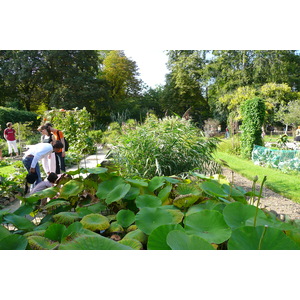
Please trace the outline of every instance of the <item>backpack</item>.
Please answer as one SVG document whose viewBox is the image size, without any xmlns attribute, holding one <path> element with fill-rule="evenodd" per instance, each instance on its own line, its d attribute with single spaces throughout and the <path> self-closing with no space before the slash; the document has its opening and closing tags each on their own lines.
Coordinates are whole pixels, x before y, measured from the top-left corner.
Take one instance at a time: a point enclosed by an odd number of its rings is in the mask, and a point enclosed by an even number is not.
<svg viewBox="0 0 300 300">
<path fill-rule="evenodd" d="M 69 144 L 66 138 L 64 138 L 65 142 L 65 148 L 64 146 L 65 151 L 68 151 L 69 147 Z M 58 129 L 57 134 L 59 138 L 60 141 L 61 139 L 59 133 L 59 131 Z"/>
</svg>

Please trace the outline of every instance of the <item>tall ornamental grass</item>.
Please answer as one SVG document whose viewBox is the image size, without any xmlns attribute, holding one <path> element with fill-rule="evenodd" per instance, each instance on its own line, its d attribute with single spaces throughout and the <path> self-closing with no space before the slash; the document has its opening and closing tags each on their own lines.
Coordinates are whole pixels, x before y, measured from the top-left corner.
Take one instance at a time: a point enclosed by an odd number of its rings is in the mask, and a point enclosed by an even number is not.
<svg viewBox="0 0 300 300">
<path fill-rule="evenodd" d="M 144 124 L 131 128 L 126 129 L 118 140 L 118 144 L 112 151 L 114 162 L 119 168 L 122 175 L 129 176 L 138 176 L 147 178 L 151 178 L 155 176 L 160 176 L 183 175 L 188 172 L 193 170 L 205 174 L 214 174 L 219 172 L 220 168 L 219 164 L 215 162 L 212 156 L 217 147 L 218 139 L 212 138 L 209 139 L 205 138 L 202 132 L 190 122 L 177 117 L 167 117 L 163 119 L 157 119 L 154 115 L 149 115 Z"/>
</svg>

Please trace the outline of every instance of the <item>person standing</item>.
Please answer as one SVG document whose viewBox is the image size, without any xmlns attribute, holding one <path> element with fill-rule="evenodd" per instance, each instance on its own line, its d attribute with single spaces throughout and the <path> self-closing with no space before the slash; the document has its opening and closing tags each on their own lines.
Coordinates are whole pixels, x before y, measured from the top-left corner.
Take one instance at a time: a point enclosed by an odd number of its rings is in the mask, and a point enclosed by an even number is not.
<svg viewBox="0 0 300 300">
<path fill-rule="evenodd" d="M 52 145 L 54 145 L 56 141 L 55 137 L 54 136 L 51 132 L 49 128 L 44 125 L 38 128 L 38 131 L 41 132 L 42 136 L 41 137 L 41 143 L 49 143 Z M 56 172 L 56 156 L 55 152 L 50 153 L 47 160 L 48 163 L 50 172 Z"/>
<path fill-rule="evenodd" d="M 8 122 L 6 125 L 7 127 L 4 131 L 4 138 L 6 139 L 8 146 L 8 151 L 11 157 L 12 157 L 12 152 L 14 151 L 16 157 L 19 153 L 18 152 L 16 140 L 15 135 L 15 131 L 12 126 L 12 122 Z"/>
<path fill-rule="evenodd" d="M 300 127 L 299 125 L 296 131 L 296 135 L 294 139 L 294 141 L 300 141 Z"/>
<path fill-rule="evenodd" d="M 65 166 L 65 141 L 63 132 L 57 129 L 53 128 L 51 123 L 46 123 L 45 126 L 52 132 L 55 137 L 55 139 L 62 142 L 63 146 L 63 147 L 60 152 L 56 152 L 56 174 L 60 174 L 60 171 L 66 171 Z"/>
<path fill-rule="evenodd" d="M 32 173 L 36 173 L 37 177 L 37 178 L 33 184 L 33 187 L 42 181 L 41 176 L 39 165 L 38 161 L 42 161 L 43 168 L 46 174 L 49 175 L 50 171 L 49 166 L 47 162 L 47 156 L 53 152 L 53 151 L 56 153 L 60 151 L 63 147 L 63 145 L 60 141 L 56 141 L 53 146 L 49 143 L 41 143 L 31 146 L 24 154 L 22 161 L 29 174 Z"/>
</svg>

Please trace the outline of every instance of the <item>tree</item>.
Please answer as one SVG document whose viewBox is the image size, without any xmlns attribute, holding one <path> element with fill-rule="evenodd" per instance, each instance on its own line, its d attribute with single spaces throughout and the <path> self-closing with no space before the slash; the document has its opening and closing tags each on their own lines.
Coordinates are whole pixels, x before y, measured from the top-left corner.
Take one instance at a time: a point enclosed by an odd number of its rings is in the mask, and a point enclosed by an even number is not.
<svg viewBox="0 0 300 300">
<path fill-rule="evenodd" d="M 289 125 L 292 125 L 294 128 L 300 124 L 300 119 L 299 115 L 300 107 L 300 100 L 298 99 L 299 100 L 295 100 L 283 105 L 281 105 L 277 113 L 276 112 L 275 120 L 280 122 L 286 125 L 286 132 Z"/>
<path fill-rule="evenodd" d="M 110 51 L 103 61 L 103 72 L 101 77 L 107 81 L 109 85 L 109 95 L 111 100 L 109 104 L 111 110 L 117 110 L 117 108 L 124 105 L 125 100 L 131 97 L 135 97 L 140 95 L 141 89 L 141 81 L 138 77 L 138 69 L 136 63 L 126 57 L 123 51 L 117 51 L 113 50 L 115 51 Z"/>
</svg>

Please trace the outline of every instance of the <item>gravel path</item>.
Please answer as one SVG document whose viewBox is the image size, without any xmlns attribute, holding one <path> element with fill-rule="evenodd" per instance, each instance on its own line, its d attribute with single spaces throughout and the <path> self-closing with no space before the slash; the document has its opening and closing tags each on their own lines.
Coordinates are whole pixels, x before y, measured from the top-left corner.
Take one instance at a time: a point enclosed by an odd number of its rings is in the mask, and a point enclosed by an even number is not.
<svg viewBox="0 0 300 300">
<path fill-rule="evenodd" d="M 292 219 L 300 219 L 300 204 L 296 203 L 291 200 L 280 195 L 265 187 L 264 186 L 261 200 L 260 200 L 262 208 L 266 208 L 267 210 L 276 212 L 279 215 L 280 219 L 285 220 L 285 215 Z M 223 168 L 223 176 L 224 174 L 231 183 L 232 181 L 232 171 L 233 173 L 233 181 L 235 185 L 243 187 L 247 191 L 251 191 L 253 182 L 250 180 L 231 170 L 232 169 Z M 259 191 L 260 186 L 257 183 L 256 187 Z"/>
</svg>

